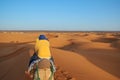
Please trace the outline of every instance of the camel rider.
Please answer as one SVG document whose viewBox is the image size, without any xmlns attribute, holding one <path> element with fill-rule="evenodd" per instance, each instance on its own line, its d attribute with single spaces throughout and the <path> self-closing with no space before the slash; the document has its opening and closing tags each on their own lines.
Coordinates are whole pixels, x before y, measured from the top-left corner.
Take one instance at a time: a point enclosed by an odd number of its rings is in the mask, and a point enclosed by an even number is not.
<svg viewBox="0 0 120 80">
<path fill-rule="evenodd" d="M 42 59 L 44 58 L 49 59 L 53 67 L 54 73 L 56 71 L 55 68 L 53 59 L 50 52 L 50 45 L 48 40 L 44 35 L 40 35 L 39 38 L 37 38 L 35 46 L 35 52 L 31 58 L 30 61 L 28 71 L 29 73 L 33 68 L 34 64 L 38 62 Z"/>
</svg>

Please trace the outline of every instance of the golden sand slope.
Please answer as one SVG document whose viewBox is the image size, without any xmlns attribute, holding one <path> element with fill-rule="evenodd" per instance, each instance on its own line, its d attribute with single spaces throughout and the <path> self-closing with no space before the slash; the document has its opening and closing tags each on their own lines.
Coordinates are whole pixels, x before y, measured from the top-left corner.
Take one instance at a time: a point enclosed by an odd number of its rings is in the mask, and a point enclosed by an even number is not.
<svg viewBox="0 0 120 80">
<path fill-rule="evenodd" d="M 120 78 L 120 68 L 119 70 L 120 64 L 120 50 L 119 52 L 120 46 L 119 39 L 120 37 L 118 33 L 116 36 L 116 33 L 90 33 L 54 33 L 56 32 L 50 33 L 46 32 L 34 33 L 31 32 L 27 33 L 16 32 L 12 33 L 8 32 L 10 33 L 0 33 L 0 43 L 0 70 L 1 68 L 0 79 L 3 80 L 24 80 L 25 78 L 25 76 L 24 71 L 28 69 L 27 68 L 30 56 L 34 53 L 30 53 L 31 48 L 34 49 L 34 44 L 36 39 L 39 34 L 45 34 L 48 36 L 51 46 L 51 52 L 55 60 L 55 62 L 58 67 L 57 66 L 57 71 L 55 77 L 56 80 L 103 80 L 119 80 Z"/>
<path fill-rule="evenodd" d="M 53 49 L 53 52 L 55 60 L 57 64 L 58 65 L 63 66 L 64 69 L 68 71 L 75 77 L 79 80 L 88 80 L 86 79 L 93 80 L 118 80 L 118 78 L 106 72 L 95 65 L 91 63 L 85 58 L 84 57 L 77 54 L 73 52 L 66 51 L 57 49 Z M 63 60 L 65 61 L 62 61 Z"/>
</svg>

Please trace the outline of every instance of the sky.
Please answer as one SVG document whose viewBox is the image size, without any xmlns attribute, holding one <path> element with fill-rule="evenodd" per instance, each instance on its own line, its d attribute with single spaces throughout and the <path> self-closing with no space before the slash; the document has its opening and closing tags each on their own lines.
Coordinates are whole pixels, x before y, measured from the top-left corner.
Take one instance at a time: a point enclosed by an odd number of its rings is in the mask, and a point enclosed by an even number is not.
<svg viewBox="0 0 120 80">
<path fill-rule="evenodd" d="M 120 31 L 120 0 L 0 0 L 0 30 L 66 30 L 82 31 Z"/>
</svg>

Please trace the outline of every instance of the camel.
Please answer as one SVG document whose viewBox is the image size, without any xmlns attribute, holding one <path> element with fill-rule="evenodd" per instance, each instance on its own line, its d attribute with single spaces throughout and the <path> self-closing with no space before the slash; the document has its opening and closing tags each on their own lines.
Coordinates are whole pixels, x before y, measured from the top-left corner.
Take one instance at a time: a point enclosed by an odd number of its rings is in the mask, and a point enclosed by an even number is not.
<svg viewBox="0 0 120 80">
<path fill-rule="evenodd" d="M 33 78 L 33 80 L 54 80 L 54 75 L 53 68 L 49 60 L 47 59 L 42 59 L 42 60 L 35 64 L 32 72 Z"/>
</svg>

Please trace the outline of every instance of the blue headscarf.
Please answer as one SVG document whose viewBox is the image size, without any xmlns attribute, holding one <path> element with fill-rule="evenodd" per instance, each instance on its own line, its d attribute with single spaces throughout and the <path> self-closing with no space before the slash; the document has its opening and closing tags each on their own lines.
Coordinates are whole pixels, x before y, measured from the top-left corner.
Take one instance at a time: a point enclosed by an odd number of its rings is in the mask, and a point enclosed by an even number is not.
<svg viewBox="0 0 120 80">
<path fill-rule="evenodd" d="M 39 38 L 39 40 L 49 40 L 44 36 L 46 35 L 40 35 Z"/>
</svg>

